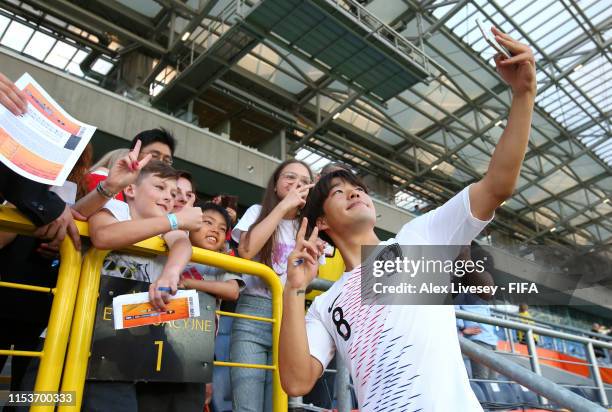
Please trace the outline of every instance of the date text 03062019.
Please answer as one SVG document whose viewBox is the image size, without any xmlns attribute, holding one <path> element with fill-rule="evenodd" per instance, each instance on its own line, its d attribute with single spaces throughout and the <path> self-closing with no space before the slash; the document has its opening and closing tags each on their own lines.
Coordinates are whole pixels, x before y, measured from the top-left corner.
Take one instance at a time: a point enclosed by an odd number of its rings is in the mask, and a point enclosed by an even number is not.
<svg viewBox="0 0 612 412">
<path fill-rule="evenodd" d="M 480 294 L 484 293 L 494 295 L 499 290 L 507 291 L 508 293 L 529 294 L 538 294 L 537 284 L 530 282 L 524 282 L 508 283 L 507 286 L 486 286 L 464 285 L 460 283 L 455 283 L 448 285 L 437 285 L 430 283 L 425 283 L 418 285 L 404 282 L 397 285 L 384 285 L 381 283 L 373 283 L 373 289 L 374 293 L 379 294 L 432 294 L 465 293 Z"/>
<path fill-rule="evenodd" d="M 64 392 L 55 392 L 47 391 L 43 392 L 21 391 L 13 391 L 6 394 L 6 401 L 7 405 L 14 406 L 49 406 L 58 405 L 75 406 L 76 396 L 74 391 Z"/>
</svg>

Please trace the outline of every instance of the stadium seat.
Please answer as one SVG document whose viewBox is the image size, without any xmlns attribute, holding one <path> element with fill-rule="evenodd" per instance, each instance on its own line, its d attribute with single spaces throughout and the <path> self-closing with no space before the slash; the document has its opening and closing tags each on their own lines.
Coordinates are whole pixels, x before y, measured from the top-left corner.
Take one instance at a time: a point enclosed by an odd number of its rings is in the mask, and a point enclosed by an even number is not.
<svg viewBox="0 0 612 412">
<path fill-rule="evenodd" d="M 477 398 L 480 403 L 487 402 L 487 400 L 482 388 L 481 387 L 478 382 L 476 382 L 470 381 L 470 385 L 473 391 Z"/>
<path fill-rule="evenodd" d="M 599 403 L 599 399 L 596 390 L 592 388 L 579 386 L 577 387 L 568 387 L 569 390 L 585 398 L 594 402 Z"/>
<path fill-rule="evenodd" d="M 508 382 L 477 382 L 482 390 L 487 401 L 494 403 L 515 405 L 522 402 L 521 396 L 518 392 L 516 385 Z"/>
<path fill-rule="evenodd" d="M 536 393 L 521 385 L 516 384 L 516 390 L 519 395 L 521 402 L 522 402 L 529 405 L 538 405 L 539 403 L 538 395 Z"/>
</svg>

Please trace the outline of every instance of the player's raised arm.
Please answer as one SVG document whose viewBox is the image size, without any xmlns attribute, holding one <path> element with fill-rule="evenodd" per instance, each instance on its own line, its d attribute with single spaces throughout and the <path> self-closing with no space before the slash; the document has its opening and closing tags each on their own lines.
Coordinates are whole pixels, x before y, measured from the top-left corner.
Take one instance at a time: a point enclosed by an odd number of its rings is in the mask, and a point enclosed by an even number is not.
<svg viewBox="0 0 612 412">
<path fill-rule="evenodd" d="M 508 84 L 512 90 L 512 102 L 506 127 L 495 149 L 486 174 L 483 179 L 473 185 L 470 189 L 470 204 L 472 214 L 478 219 L 487 220 L 491 217 L 495 209 L 501 205 L 505 200 L 512 196 L 518 177 L 527 146 L 530 132 L 536 91 L 535 59 L 531 50 L 528 46 L 518 42 L 494 27 L 492 31 L 497 41 L 508 49 L 512 54 L 512 58 L 506 58 L 498 54 L 495 58 L 496 67 L 499 74 Z"/>
</svg>

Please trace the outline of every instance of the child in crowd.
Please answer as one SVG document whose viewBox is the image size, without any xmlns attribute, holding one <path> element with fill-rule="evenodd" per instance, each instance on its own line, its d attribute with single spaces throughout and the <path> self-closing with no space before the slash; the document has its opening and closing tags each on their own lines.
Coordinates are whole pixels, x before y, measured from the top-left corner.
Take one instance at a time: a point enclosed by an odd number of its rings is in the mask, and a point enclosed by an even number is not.
<svg viewBox="0 0 612 412">
<path fill-rule="evenodd" d="M 181 170 L 182 171 L 178 171 L 177 190 L 174 205 L 174 212 L 180 211 L 184 206 L 193 207 L 196 200 L 196 191 L 194 182 L 192 176 L 190 172 Z"/>
<path fill-rule="evenodd" d="M 201 412 L 212 391 L 212 383 L 207 385 L 196 383 L 149 383 L 137 385 L 138 395 L 138 406 L 140 411 L 158 410 L 183 412 L 188 411 Z M 219 309 L 221 300 L 235 301 L 244 287 L 244 283 L 241 276 L 227 272 L 222 269 L 197 263 L 189 263 L 182 272 L 179 288 L 193 289 L 213 295 L 217 298 L 217 309 Z M 203 223 L 201 229 L 190 232 L 189 237 L 193 246 L 217 252 L 226 253 L 225 237 L 230 228 L 230 218 L 223 207 L 210 203 L 205 203 L 201 205 Z"/>
<path fill-rule="evenodd" d="M 174 207 L 174 199 L 178 174 L 171 166 L 159 161 L 152 161 L 141 170 L 135 182 L 123 189 L 127 203 L 113 199 L 109 200 L 103 209 L 90 218 L 91 241 L 98 249 L 120 249 L 151 237 L 164 233 L 163 237 L 170 250 L 167 260 L 160 272 L 159 264 L 166 259 L 162 257 L 153 259 L 134 256 L 121 253 L 113 253 L 107 257 L 103 269 L 103 274 L 150 282 L 152 283 L 150 290 L 151 302 L 156 308 L 165 309 L 164 301 L 168 300 L 167 287 L 173 294 L 176 290 L 180 274 L 191 257 L 191 247 L 186 230 L 196 230 L 202 226 L 202 214 L 199 208 L 188 207 L 175 214 L 171 213 Z"/>
<path fill-rule="evenodd" d="M 195 289 L 199 291 L 208 293 L 217 297 L 217 309 L 221 300 L 234 301 L 238 299 L 240 291 L 244 288 L 245 284 L 241 276 L 226 272 L 220 268 L 194 263 L 186 267 L 181 276 L 180 286 L 186 289 Z M 201 206 L 203 217 L 203 225 L 199 230 L 190 232 L 190 239 L 193 246 L 208 250 L 223 253 L 227 253 L 225 238 L 231 227 L 231 219 L 226 210 L 222 207 L 208 201 Z"/>
<path fill-rule="evenodd" d="M 90 218 L 90 234 L 93 245 L 100 249 L 120 249 L 154 236 L 162 234 L 169 249 L 168 257 L 149 258 L 121 253 L 111 253 L 105 260 L 102 271 L 103 275 L 123 277 L 152 283 L 149 290 L 151 302 L 156 309 L 164 310 L 170 294 L 176 293 L 180 275 L 191 258 L 191 246 L 186 230 L 195 231 L 202 227 L 202 213 L 200 208 L 186 207 L 179 212 L 173 214 L 174 198 L 176 193 L 178 174 L 173 168 L 164 162 L 152 160 L 144 166 L 135 157 L 134 161 L 136 180 L 124 189 L 126 203 L 111 198 L 103 209 Z M 93 411 L 137 411 L 136 391 L 132 383 L 98 382 L 87 384 L 82 410 Z"/>
<path fill-rule="evenodd" d="M 258 261 L 268 265 L 280 276 L 283 284 L 286 278 L 287 257 L 294 246 L 299 214 L 313 181 L 313 174 L 306 163 L 293 159 L 284 162 L 278 166 L 269 180 L 261 205 L 254 205 L 249 208 L 232 232 L 232 238 L 239 243 L 238 253 L 241 257 Z M 261 364 L 272 364 L 272 335 L 270 323 L 245 320 L 238 318 L 233 321 L 231 340 L 231 358 L 233 362 Z M 271 411 L 271 373 L 260 369 L 232 368 L 230 372 L 233 395 L 233 411 Z M 265 317 L 271 317 L 272 307 L 270 291 L 264 281 L 254 276 L 244 276 L 246 287 L 238 301 L 236 313 Z"/>
</svg>

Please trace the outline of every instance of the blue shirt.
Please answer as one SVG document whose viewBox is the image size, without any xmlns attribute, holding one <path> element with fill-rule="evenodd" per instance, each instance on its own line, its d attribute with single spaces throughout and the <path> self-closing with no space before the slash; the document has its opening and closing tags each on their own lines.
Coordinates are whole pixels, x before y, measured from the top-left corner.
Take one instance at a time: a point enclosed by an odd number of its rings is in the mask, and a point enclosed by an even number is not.
<svg viewBox="0 0 612 412">
<path fill-rule="evenodd" d="M 479 315 L 491 317 L 491 313 L 490 306 L 482 299 L 474 294 L 464 293 L 456 296 L 454 300 L 455 304 L 455 309 L 477 314 Z M 479 334 L 473 335 L 463 335 L 467 338 L 474 341 L 479 341 L 491 345 L 496 346 L 498 341 L 498 337 L 495 330 L 495 326 L 493 325 L 465 320 L 457 318 L 457 328 L 461 330 L 468 327 L 478 327 L 482 330 Z"/>
</svg>

